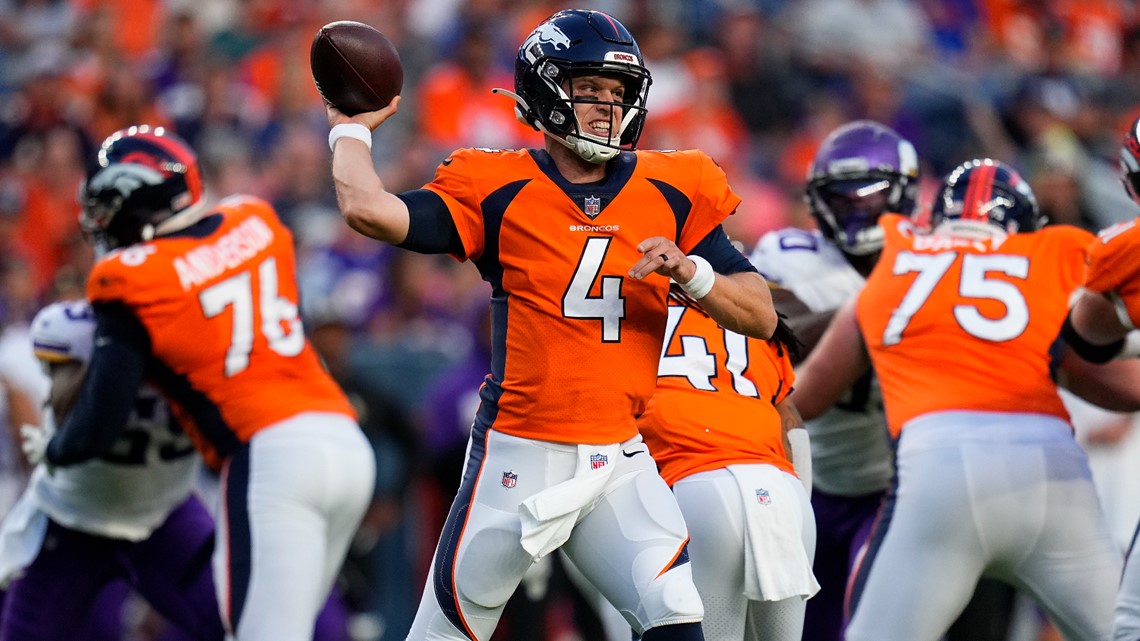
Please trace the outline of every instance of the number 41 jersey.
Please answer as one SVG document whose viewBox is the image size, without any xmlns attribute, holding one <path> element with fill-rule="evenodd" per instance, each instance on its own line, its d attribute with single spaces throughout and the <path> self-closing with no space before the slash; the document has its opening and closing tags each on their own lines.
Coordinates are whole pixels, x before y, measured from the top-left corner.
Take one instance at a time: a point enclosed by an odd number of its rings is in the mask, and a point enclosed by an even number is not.
<svg viewBox="0 0 1140 641">
<path fill-rule="evenodd" d="M 905 422 L 929 412 L 966 410 L 1047 414 L 1069 420 L 1051 374 L 1054 363 L 1053 347 L 1067 313 L 1070 295 L 1084 280 L 1087 249 L 1094 236 L 1081 228 L 1059 225 L 1032 232 L 985 239 L 916 232 L 907 218 L 891 214 L 880 221 L 886 232 L 884 252 L 857 301 L 857 318 L 882 389 L 889 429 L 896 439 Z"/>
<path fill-rule="evenodd" d="M 220 202 L 208 216 L 186 230 L 110 253 L 94 266 L 86 290 L 93 304 L 121 303 L 131 310 L 147 331 L 153 359 L 148 374 L 161 387 L 178 419 L 210 465 L 216 468 L 236 447 L 267 426 L 302 412 L 330 412 L 355 416 L 347 399 L 322 365 L 305 337 L 299 315 L 292 235 L 265 201 L 236 195 Z"/>
</svg>

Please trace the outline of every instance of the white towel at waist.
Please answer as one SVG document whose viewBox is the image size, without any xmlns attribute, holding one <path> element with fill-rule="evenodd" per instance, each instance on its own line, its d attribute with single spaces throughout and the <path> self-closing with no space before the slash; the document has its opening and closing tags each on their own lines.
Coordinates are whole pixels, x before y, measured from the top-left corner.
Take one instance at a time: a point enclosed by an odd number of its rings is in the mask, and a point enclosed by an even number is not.
<svg viewBox="0 0 1140 641">
<path fill-rule="evenodd" d="M 766 465 L 731 465 L 726 468 L 737 481 L 743 500 L 745 516 L 745 596 L 751 600 L 764 601 L 777 601 L 797 596 L 810 599 L 820 588 L 812 570 L 812 564 L 802 538 L 806 494 L 797 480 L 774 467 Z"/>
<path fill-rule="evenodd" d="M 543 490 L 522 501 L 519 508 L 522 525 L 521 544 L 536 560 L 557 549 L 568 540 L 580 514 L 599 500 L 620 458 L 621 444 L 605 445 L 578 445 L 576 466 L 573 477 Z"/>
<path fill-rule="evenodd" d="M 19 577 L 23 571 L 39 554 L 45 535 L 48 523 L 48 518 L 36 503 L 29 488 L 22 495 L 0 525 L 0 588 L 6 588 L 11 581 Z"/>
</svg>

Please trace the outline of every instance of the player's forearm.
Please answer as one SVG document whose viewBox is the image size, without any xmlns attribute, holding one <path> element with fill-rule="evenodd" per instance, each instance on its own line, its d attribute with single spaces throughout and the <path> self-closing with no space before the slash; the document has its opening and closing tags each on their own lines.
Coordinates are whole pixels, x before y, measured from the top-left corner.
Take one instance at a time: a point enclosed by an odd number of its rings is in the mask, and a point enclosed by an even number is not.
<svg viewBox="0 0 1140 641">
<path fill-rule="evenodd" d="M 362 142 L 350 139 L 337 140 L 332 162 L 332 173 L 340 211 L 347 224 L 356 231 L 372 238 L 397 245 L 406 238 L 408 230 L 408 210 L 404 202 L 388 191 L 374 169 L 370 152 Z"/>
<path fill-rule="evenodd" d="M 729 275 L 717 274 L 714 285 L 707 295 L 700 299 L 700 305 L 718 324 L 736 333 L 765 340 L 771 337 L 776 328 L 778 320 L 767 283 L 762 276 L 754 272 L 743 272 Z"/>
<path fill-rule="evenodd" d="M 1096 345 L 1105 345 L 1118 341 L 1127 335 L 1129 328 L 1122 323 L 1114 302 L 1103 294 L 1085 291 L 1080 296 L 1071 311 L 1070 318 L 1073 328 L 1084 340 Z"/>
<path fill-rule="evenodd" d="M 90 369 L 74 406 L 47 447 L 46 458 L 51 465 L 67 465 L 79 463 L 101 455 L 111 448 L 128 421 L 145 369 L 145 357 L 128 345 L 113 342 L 98 347 L 98 357 L 92 360 Z"/>
<path fill-rule="evenodd" d="M 776 310 L 785 316 L 787 323 L 803 346 L 798 357 L 793 356 L 793 364 L 797 365 L 808 356 L 818 343 L 834 315 L 836 310 L 831 310 L 823 312 L 814 312 L 787 289 L 772 286 L 771 293 Z"/>
<path fill-rule="evenodd" d="M 1101 365 L 1091 363 L 1066 350 L 1058 374 L 1058 385 L 1064 387 L 1084 400 L 1108 411 L 1121 412 L 1133 412 L 1140 411 L 1140 359 L 1131 358 L 1111 361 Z"/>
<path fill-rule="evenodd" d="M 871 362 L 855 317 L 855 301 L 851 300 L 839 309 L 828 329 L 813 352 L 798 368 L 793 394 L 796 407 L 804 421 L 814 419 L 831 407 L 871 368 Z"/>
</svg>

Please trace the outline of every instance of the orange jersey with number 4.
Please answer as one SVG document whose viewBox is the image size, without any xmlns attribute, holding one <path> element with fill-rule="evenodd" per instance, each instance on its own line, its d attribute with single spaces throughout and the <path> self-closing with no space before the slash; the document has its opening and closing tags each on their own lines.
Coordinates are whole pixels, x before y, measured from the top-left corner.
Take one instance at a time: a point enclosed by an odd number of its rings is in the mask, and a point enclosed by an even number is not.
<svg viewBox="0 0 1140 641">
<path fill-rule="evenodd" d="M 1137 223 L 1140 219 L 1133 220 L 1110 226 L 1099 233 L 1089 250 L 1089 265 L 1086 286 L 1088 290 L 1100 293 L 1112 292 L 1117 295 L 1127 311 L 1133 326 L 1140 326 L 1140 227 Z"/>
<path fill-rule="evenodd" d="M 791 391 L 795 378 L 790 359 L 786 352 L 765 341 L 740 335 L 723 328 L 699 309 L 687 306 L 671 298 L 665 346 L 659 365 L 657 389 L 637 424 L 664 478 L 669 486 L 690 475 L 735 464 L 770 464 L 794 474 L 783 443 L 783 427 L 775 405 L 784 400 Z"/>
<path fill-rule="evenodd" d="M 224 200 L 204 219 L 184 231 L 110 253 L 95 264 L 87 284 L 88 297 L 94 304 L 121 303 L 128 307 L 148 331 L 153 362 L 149 373 L 164 391 L 177 418 L 211 465 L 215 466 L 240 443 L 247 442 L 260 429 L 304 411 L 332 412 L 355 416 L 351 406 L 307 342 L 299 315 L 292 235 L 266 202 L 238 195 Z"/>
<path fill-rule="evenodd" d="M 466 149 L 451 154 L 426 189 L 442 199 L 455 222 L 466 258 L 472 260 L 492 287 L 493 344 L 491 373 L 483 390 L 478 422 L 514 436 L 559 442 L 604 444 L 621 442 L 636 435 L 635 416 L 641 413 L 655 386 L 657 361 L 665 328 L 668 278 L 654 273 L 638 281 L 627 272 L 643 255 L 636 246 L 655 235 L 671 239 L 687 253 L 732 213 L 740 202 L 711 158 L 700 152 L 625 152 L 612 163 L 610 174 L 602 184 L 572 185 L 563 179 L 545 152 Z"/>
<path fill-rule="evenodd" d="M 857 300 L 857 318 L 882 389 L 889 429 L 896 438 L 907 421 L 929 412 L 965 410 L 1048 414 L 1069 420 L 1052 377 L 1057 342 L 1072 292 L 1084 281 L 1086 252 L 1093 235 L 1083 230 L 1063 225 L 1001 238 L 974 239 L 918 232 L 905 217 L 893 215 L 881 219 L 887 237 L 882 257 Z"/>
</svg>

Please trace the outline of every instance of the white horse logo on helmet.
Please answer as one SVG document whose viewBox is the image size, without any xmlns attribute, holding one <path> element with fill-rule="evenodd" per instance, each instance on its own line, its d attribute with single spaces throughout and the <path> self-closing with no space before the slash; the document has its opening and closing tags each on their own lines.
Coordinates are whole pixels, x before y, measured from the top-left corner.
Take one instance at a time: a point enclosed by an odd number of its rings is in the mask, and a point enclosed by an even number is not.
<svg viewBox="0 0 1140 641">
<path fill-rule="evenodd" d="M 130 196 L 133 192 L 142 187 L 159 185 L 163 182 L 164 176 L 161 172 L 153 168 L 131 163 L 112 165 L 102 170 L 93 177 L 88 186 L 89 191 L 96 192 L 109 189 L 113 189 L 124 199 Z"/>
<path fill-rule="evenodd" d="M 533 31 L 524 44 L 524 48 L 529 51 L 533 45 L 552 45 L 555 50 L 569 49 L 571 45 L 571 40 L 557 25 L 550 23 L 545 23 L 540 25 Z"/>
</svg>

